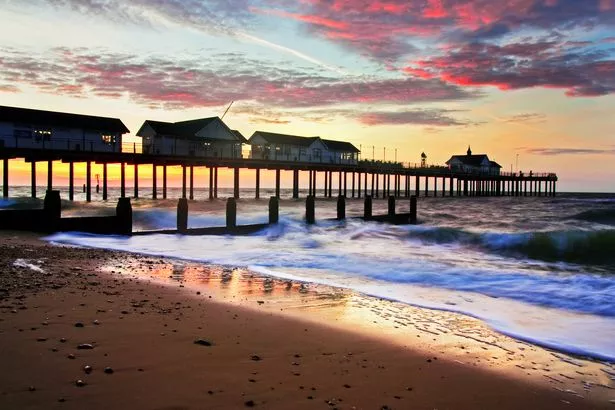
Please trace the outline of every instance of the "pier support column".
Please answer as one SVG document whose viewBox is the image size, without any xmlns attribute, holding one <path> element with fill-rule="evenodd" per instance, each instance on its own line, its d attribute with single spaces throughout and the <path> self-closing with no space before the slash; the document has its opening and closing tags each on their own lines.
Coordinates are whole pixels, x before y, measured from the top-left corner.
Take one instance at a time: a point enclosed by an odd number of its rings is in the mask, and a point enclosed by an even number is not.
<svg viewBox="0 0 615 410">
<path fill-rule="evenodd" d="M 418 197 L 420 192 L 420 179 L 419 175 L 416 175 L 415 178 L 415 196 Z"/>
<path fill-rule="evenodd" d="M 464 196 L 469 196 L 469 190 L 468 186 L 469 182 L 467 179 L 464 179 L 463 182 L 463 187 L 464 185 L 463 192 Z"/>
<path fill-rule="evenodd" d="M 395 217 L 395 196 L 391 195 L 389 196 L 388 197 L 388 212 L 387 214 L 390 221 L 391 222 L 393 222 Z"/>
<path fill-rule="evenodd" d="M 209 191 L 209 200 L 213 200 L 214 196 L 213 195 L 213 167 L 210 166 L 209 169 L 209 187 L 208 185 Z"/>
<path fill-rule="evenodd" d="M 525 180 L 523 181 L 524 185 L 524 196 L 528 196 L 528 187 L 527 180 Z"/>
<path fill-rule="evenodd" d="M 105 161 L 105 163 L 103 163 L 103 190 L 102 194 L 105 201 L 108 199 L 108 165 Z M 155 172 L 154 174 L 154 181 L 155 179 Z"/>
<path fill-rule="evenodd" d="M 363 173 L 359 172 L 357 174 L 357 198 L 361 198 L 362 195 L 361 194 L 362 187 L 361 182 L 361 178 L 362 174 Z"/>
<path fill-rule="evenodd" d="M 312 195 L 313 177 L 314 177 L 313 174 L 312 170 L 310 170 L 308 171 L 309 175 L 309 183 L 308 192 L 308 196 L 310 196 Z"/>
<path fill-rule="evenodd" d="M 49 191 L 53 190 L 53 163 L 50 159 L 48 162 L 47 182 L 47 190 Z"/>
<path fill-rule="evenodd" d="M 344 172 L 343 175 L 343 194 L 344 198 L 347 198 L 347 172 Z"/>
<path fill-rule="evenodd" d="M 167 199 L 167 166 L 165 163 L 163 166 L 163 199 Z"/>
<path fill-rule="evenodd" d="M 157 168 L 156 164 L 152 164 L 152 199 L 157 199 Z M 104 190 L 105 192 L 105 183 L 103 186 L 103 196 L 105 195 Z"/>
<path fill-rule="evenodd" d="M 434 197 L 437 197 L 438 193 L 438 178 L 436 177 L 434 177 Z"/>
<path fill-rule="evenodd" d="M 446 177 L 443 177 L 442 180 L 442 195 L 440 196 L 444 197 L 446 193 Z"/>
<path fill-rule="evenodd" d="M 240 195 L 239 192 L 239 169 L 240 168 L 236 167 L 234 169 L 234 192 L 233 197 L 236 199 L 238 199 Z"/>
<path fill-rule="evenodd" d="M 425 178 L 425 197 L 428 197 L 429 195 L 429 178 L 427 175 Z"/>
<path fill-rule="evenodd" d="M 87 161 L 86 164 L 86 200 L 87 202 L 91 202 L 91 161 Z"/>
<path fill-rule="evenodd" d="M 214 198 L 218 199 L 218 167 L 214 167 Z"/>
<path fill-rule="evenodd" d="M 277 169 L 275 171 L 276 178 L 275 185 L 275 197 L 279 199 L 280 197 L 280 171 L 281 170 Z"/>
<path fill-rule="evenodd" d="M 353 170 L 351 180 L 351 197 L 354 198 L 355 196 L 355 173 Z"/>
<path fill-rule="evenodd" d="M 380 175 L 378 174 L 376 174 L 375 179 L 375 198 L 379 198 L 379 185 Z"/>
<path fill-rule="evenodd" d="M 328 171 L 325 171 L 324 174 L 324 196 L 325 198 L 328 197 Z"/>
<path fill-rule="evenodd" d="M 391 175 L 389 174 L 386 175 L 387 180 L 386 187 L 387 187 L 386 192 L 386 197 L 392 196 L 391 195 Z M 393 195 L 394 197 L 394 194 Z"/>
<path fill-rule="evenodd" d="M 338 174 L 338 197 L 342 195 L 342 171 L 339 171 Z"/>
<path fill-rule="evenodd" d="M 125 167 L 126 165 L 123 161 L 121 164 L 121 171 L 120 169 L 121 175 L 121 179 L 120 183 L 121 187 L 121 198 L 125 198 L 126 196 L 125 187 L 126 189 L 126 178 Z"/>
<path fill-rule="evenodd" d="M 299 170 L 293 170 L 293 179 L 292 198 L 296 200 L 299 196 Z"/>
<path fill-rule="evenodd" d="M 36 161 L 33 160 L 31 163 L 31 196 L 32 198 L 36 198 Z"/>
<path fill-rule="evenodd" d="M 314 196 L 310 195 L 306 198 L 306 223 L 309 224 L 314 224 L 315 222 L 315 201 Z"/>
<path fill-rule="evenodd" d="M 8 158 L 4 158 L 3 161 L 3 196 L 4 198 L 8 198 L 9 192 L 9 162 Z"/>
<path fill-rule="evenodd" d="M 368 194 L 368 180 L 367 182 L 368 176 L 368 174 L 367 171 L 364 175 L 364 196 L 365 198 Z"/>
<path fill-rule="evenodd" d="M 192 165 L 190 165 L 189 170 L 190 170 L 189 189 L 189 198 L 190 200 L 194 200 L 194 166 Z"/>
<path fill-rule="evenodd" d="M 71 160 L 69 163 L 69 200 L 72 201 L 74 200 L 74 164 Z"/>
<path fill-rule="evenodd" d="M 186 199 L 187 197 L 187 170 L 185 165 L 182 165 L 182 199 Z"/>
<path fill-rule="evenodd" d="M 449 196 L 452 197 L 454 196 L 454 180 L 452 176 L 449 179 Z"/>
<path fill-rule="evenodd" d="M 139 198 L 138 172 L 138 165 L 136 162 L 134 165 L 134 198 Z"/>
<path fill-rule="evenodd" d="M 255 198 L 258 199 L 260 198 L 260 168 L 258 168 L 254 171 L 256 171 L 255 191 Z"/>
<path fill-rule="evenodd" d="M 329 190 L 328 195 L 330 199 L 332 196 L 332 171 L 327 172 L 329 173 L 328 179 L 329 183 Z"/>
<path fill-rule="evenodd" d="M 371 197 L 374 198 L 375 196 L 375 173 L 372 173 L 371 176 Z"/>
</svg>

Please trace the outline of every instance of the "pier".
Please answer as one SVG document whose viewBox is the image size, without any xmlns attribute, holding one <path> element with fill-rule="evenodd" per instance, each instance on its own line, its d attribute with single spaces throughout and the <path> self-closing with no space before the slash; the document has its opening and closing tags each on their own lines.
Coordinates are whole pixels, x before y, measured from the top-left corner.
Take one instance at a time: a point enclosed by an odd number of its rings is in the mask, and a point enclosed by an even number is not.
<svg viewBox="0 0 615 410">
<path fill-rule="evenodd" d="M 384 163 L 363 160 L 353 164 L 338 164 L 244 158 L 226 158 L 162 155 L 139 153 L 134 146 L 132 152 L 103 152 L 5 147 L 0 149 L 0 158 L 2 162 L 2 196 L 7 199 L 10 195 L 10 159 L 24 159 L 31 167 L 32 196 L 36 197 L 36 169 L 39 164 L 47 167 L 47 190 L 53 190 L 53 160 L 69 164 L 69 200 L 74 200 L 74 164 L 82 163 L 86 165 L 85 185 L 86 201 L 91 201 L 92 189 L 91 168 L 93 164 L 102 164 L 102 200 L 108 200 L 108 166 L 114 164 L 120 166 L 120 197 L 127 197 L 128 190 L 132 187 L 135 199 L 145 192 L 139 185 L 139 170 L 147 167 L 152 170 L 151 198 L 158 199 L 157 174 L 162 171 L 162 199 L 167 199 L 167 167 L 178 166 L 182 169 L 181 198 L 194 199 L 195 184 L 207 189 L 209 199 L 218 198 L 218 170 L 223 167 L 233 171 L 233 198 L 240 198 L 240 172 L 249 169 L 255 170 L 255 198 L 259 198 L 261 189 L 261 171 L 268 170 L 275 172 L 275 196 L 279 198 L 281 186 L 281 171 L 292 171 L 292 198 L 299 198 L 301 176 L 307 176 L 308 195 L 316 196 L 318 192 L 325 198 L 340 196 L 347 198 L 363 198 L 368 195 L 375 199 L 393 197 L 408 198 L 412 195 L 420 196 L 449 197 L 556 196 L 557 175 L 553 173 L 509 173 L 503 172 L 496 174 L 452 170 L 445 166 L 428 166 L 416 164 Z M 207 177 L 200 181 L 194 181 L 195 169 L 207 169 Z M 126 181 L 126 167 L 132 167 L 134 171 L 133 181 Z M 325 189 L 316 190 L 319 182 Z M 334 190 L 334 180 L 338 184 Z"/>
</svg>

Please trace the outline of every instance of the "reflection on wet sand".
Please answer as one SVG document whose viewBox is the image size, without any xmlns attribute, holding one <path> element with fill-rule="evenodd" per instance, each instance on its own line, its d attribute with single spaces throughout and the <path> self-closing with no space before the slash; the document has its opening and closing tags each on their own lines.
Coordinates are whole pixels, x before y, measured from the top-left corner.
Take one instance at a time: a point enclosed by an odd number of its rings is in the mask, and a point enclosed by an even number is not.
<svg viewBox="0 0 615 410">
<path fill-rule="evenodd" d="M 264 310 L 355 331 L 364 332 L 403 347 L 427 351 L 434 360 L 450 360 L 466 366 L 481 366 L 519 378 L 530 378 L 577 397 L 615 400 L 615 368 L 614 364 L 573 357 L 529 344 L 495 332 L 479 320 L 452 312 L 431 310 L 363 295 L 349 290 L 265 276 L 240 267 L 223 267 L 146 257 L 135 257 L 120 273 L 184 288 L 197 297 L 205 297 L 254 309 Z M 108 271 L 113 270 L 117 271 L 117 264 L 110 264 Z"/>
</svg>

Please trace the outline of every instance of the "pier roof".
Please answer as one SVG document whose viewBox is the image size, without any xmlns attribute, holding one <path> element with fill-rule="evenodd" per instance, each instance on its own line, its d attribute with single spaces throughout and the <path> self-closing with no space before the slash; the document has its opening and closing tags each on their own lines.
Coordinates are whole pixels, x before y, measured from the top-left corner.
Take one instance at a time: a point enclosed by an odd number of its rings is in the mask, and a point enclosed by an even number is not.
<svg viewBox="0 0 615 410">
<path fill-rule="evenodd" d="M 4 106 L 0 106 L 0 121 L 7 122 L 37 125 L 42 126 L 50 126 L 70 128 L 76 128 L 100 131 L 123 133 L 130 132 L 120 119 L 114 118 L 59 112 Z"/>
<path fill-rule="evenodd" d="M 477 154 L 475 155 L 454 155 L 445 163 L 448 164 L 453 160 L 456 159 L 464 164 L 469 166 L 480 167 L 482 163 L 485 159 L 490 162 L 486 154 Z"/>
<path fill-rule="evenodd" d="M 260 136 L 270 143 L 284 145 L 310 146 L 313 142 L 319 139 L 319 137 L 303 137 L 294 135 L 282 134 L 260 131 L 256 131 L 251 138 L 252 138 L 256 135 Z"/>
<path fill-rule="evenodd" d="M 339 141 L 329 140 L 324 139 L 322 140 L 325 144 L 331 151 L 340 152 L 353 152 L 357 153 L 361 151 L 358 149 L 351 143 L 343 141 Z"/>
</svg>

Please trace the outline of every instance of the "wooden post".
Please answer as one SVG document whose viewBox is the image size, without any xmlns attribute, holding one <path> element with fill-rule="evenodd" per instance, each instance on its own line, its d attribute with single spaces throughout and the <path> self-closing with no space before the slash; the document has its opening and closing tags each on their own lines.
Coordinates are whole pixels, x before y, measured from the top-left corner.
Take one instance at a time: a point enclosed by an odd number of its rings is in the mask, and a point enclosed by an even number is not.
<svg viewBox="0 0 615 410">
<path fill-rule="evenodd" d="M 279 198 L 275 196 L 271 196 L 269 200 L 269 224 L 273 224 L 278 223 L 279 217 Z"/>
<path fill-rule="evenodd" d="M 425 197 L 428 197 L 429 195 L 429 178 L 427 175 L 425 178 Z"/>
<path fill-rule="evenodd" d="M 342 194 L 342 173 L 340 170 L 338 173 L 338 196 L 341 196 Z"/>
<path fill-rule="evenodd" d="M 227 199 L 226 210 L 226 227 L 228 228 L 232 228 L 236 227 L 237 206 L 235 198 L 229 198 Z"/>
<path fill-rule="evenodd" d="M 238 199 L 240 195 L 239 192 L 239 169 L 240 168 L 236 167 L 234 169 L 234 193 L 233 195 L 234 199 Z"/>
<path fill-rule="evenodd" d="M 419 175 L 416 175 L 415 180 L 415 196 L 417 196 L 418 198 L 420 191 L 420 179 Z"/>
<path fill-rule="evenodd" d="M 91 202 L 91 161 L 87 161 L 86 164 L 86 200 L 87 202 Z"/>
<path fill-rule="evenodd" d="M 47 182 L 47 190 L 51 191 L 53 188 L 53 163 L 50 159 L 48 162 Z"/>
<path fill-rule="evenodd" d="M 218 199 L 218 167 L 214 167 L 214 198 Z"/>
<path fill-rule="evenodd" d="M 388 198 L 388 216 L 391 222 L 392 221 L 393 221 L 395 217 L 395 196 L 391 195 Z"/>
<path fill-rule="evenodd" d="M 36 161 L 32 160 L 31 165 L 31 196 L 32 198 L 36 198 Z"/>
<path fill-rule="evenodd" d="M 324 180 L 324 196 L 325 198 L 328 197 L 328 171 L 325 171 L 324 174 L 325 175 Z"/>
<path fill-rule="evenodd" d="M 183 197 L 178 200 L 177 209 L 177 230 L 181 233 L 186 232 L 188 227 L 188 202 L 187 198 Z"/>
<path fill-rule="evenodd" d="M 138 186 L 139 188 L 138 181 L 138 165 L 136 162 L 134 165 L 134 197 L 137 198 L 139 197 L 139 193 Z"/>
<path fill-rule="evenodd" d="M 105 163 L 103 163 L 103 200 L 107 201 L 108 197 L 108 165 L 105 161 Z M 155 177 L 155 172 L 154 175 Z"/>
<path fill-rule="evenodd" d="M 363 191 L 364 197 L 368 195 L 368 174 L 369 173 L 365 172 L 364 177 L 364 193 Z"/>
<path fill-rule="evenodd" d="M 260 198 L 260 168 L 256 168 L 256 174 L 255 193 L 255 198 L 258 199 Z"/>
<path fill-rule="evenodd" d="M 371 195 L 366 195 L 364 201 L 364 220 L 370 220 L 372 217 L 372 199 Z"/>
<path fill-rule="evenodd" d="M 375 198 L 379 198 L 379 179 L 380 179 L 378 174 L 376 174 L 375 179 Z"/>
<path fill-rule="evenodd" d="M 275 197 L 279 199 L 280 197 L 280 169 L 276 169 L 276 180 L 275 193 Z"/>
<path fill-rule="evenodd" d="M 343 175 L 343 194 L 344 198 L 347 198 L 347 172 L 344 172 Z"/>
<path fill-rule="evenodd" d="M 357 185 L 357 198 L 361 198 L 361 172 L 358 172 L 357 177 L 358 178 Z"/>
<path fill-rule="evenodd" d="M 313 176 L 312 170 L 308 170 L 309 182 L 308 191 L 308 195 L 306 196 L 311 196 L 312 194 Z"/>
<path fill-rule="evenodd" d="M 410 213 L 409 220 L 410 224 L 416 224 L 417 222 L 417 197 L 414 195 L 410 197 Z"/>
<path fill-rule="evenodd" d="M 341 195 L 339 195 L 337 201 L 337 220 L 344 220 L 345 218 L 345 197 Z"/>
<path fill-rule="evenodd" d="M 189 198 L 190 200 L 194 200 L 194 166 L 192 165 L 190 165 L 190 169 L 189 190 Z"/>
<path fill-rule="evenodd" d="M 355 196 L 355 173 L 353 170 L 352 174 L 351 183 L 351 197 L 354 198 Z"/>
<path fill-rule="evenodd" d="M 3 196 L 4 198 L 8 198 L 9 194 L 9 162 L 8 158 L 4 158 L 3 161 Z"/>
<path fill-rule="evenodd" d="M 187 172 L 186 165 L 182 165 L 182 198 L 187 198 Z"/>
<path fill-rule="evenodd" d="M 295 169 L 294 171 L 293 169 L 293 179 L 292 198 L 296 200 L 299 196 L 299 170 Z"/>
<path fill-rule="evenodd" d="M 329 190 L 328 195 L 330 199 L 332 196 L 332 171 L 329 171 L 329 178 L 328 176 L 329 184 Z"/>
<path fill-rule="evenodd" d="M 61 205 L 60 192 L 57 190 L 47 190 L 44 200 L 44 208 L 46 229 L 50 232 L 54 232 L 58 230 L 61 217 Z"/>
<path fill-rule="evenodd" d="M 309 224 L 314 224 L 315 222 L 315 201 L 314 196 L 310 195 L 306 198 L 306 223 Z"/>
<path fill-rule="evenodd" d="M 375 194 L 375 188 L 374 190 L 375 184 L 375 173 L 372 173 L 371 176 L 371 197 L 373 198 Z"/>
<path fill-rule="evenodd" d="M 210 166 L 209 169 L 209 199 L 212 200 L 213 200 L 214 196 L 213 195 L 213 167 Z"/>
<path fill-rule="evenodd" d="M 120 198 L 116 207 L 116 214 L 118 233 L 126 235 L 130 235 L 132 232 L 132 211 L 131 202 L 130 198 Z"/>
<path fill-rule="evenodd" d="M 438 191 L 438 180 L 437 176 L 435 177 L 434 178 L 434 197 L 437 197 Z"/>
<path fill-rule="evenodd" d="M 152 199 L 157 199 L 157 167 L 155 163 L 153 163 L 152 166 Z M 104 185 L 103 188 L 103 196 L 105 195 L 104 192 Z"/>
<path fill-rule="evenodd" d="M 74 200 L 74 164 L 71 160 L 69 163 L 69 200 L 72 201 Z"/>
<path fill-rule="evenodd" d="M 121 164 L 121 198 L 125 198 L 125 189 L 126 185 L 125 182 L 126 182 L 125 165 L 126 165 L 123 161 Z"/>
<path fill-rule="evenodd" d="M 163 199 L 167 199 L 167 166 L 165 163 L 163 166 Z"/>
</svg>

